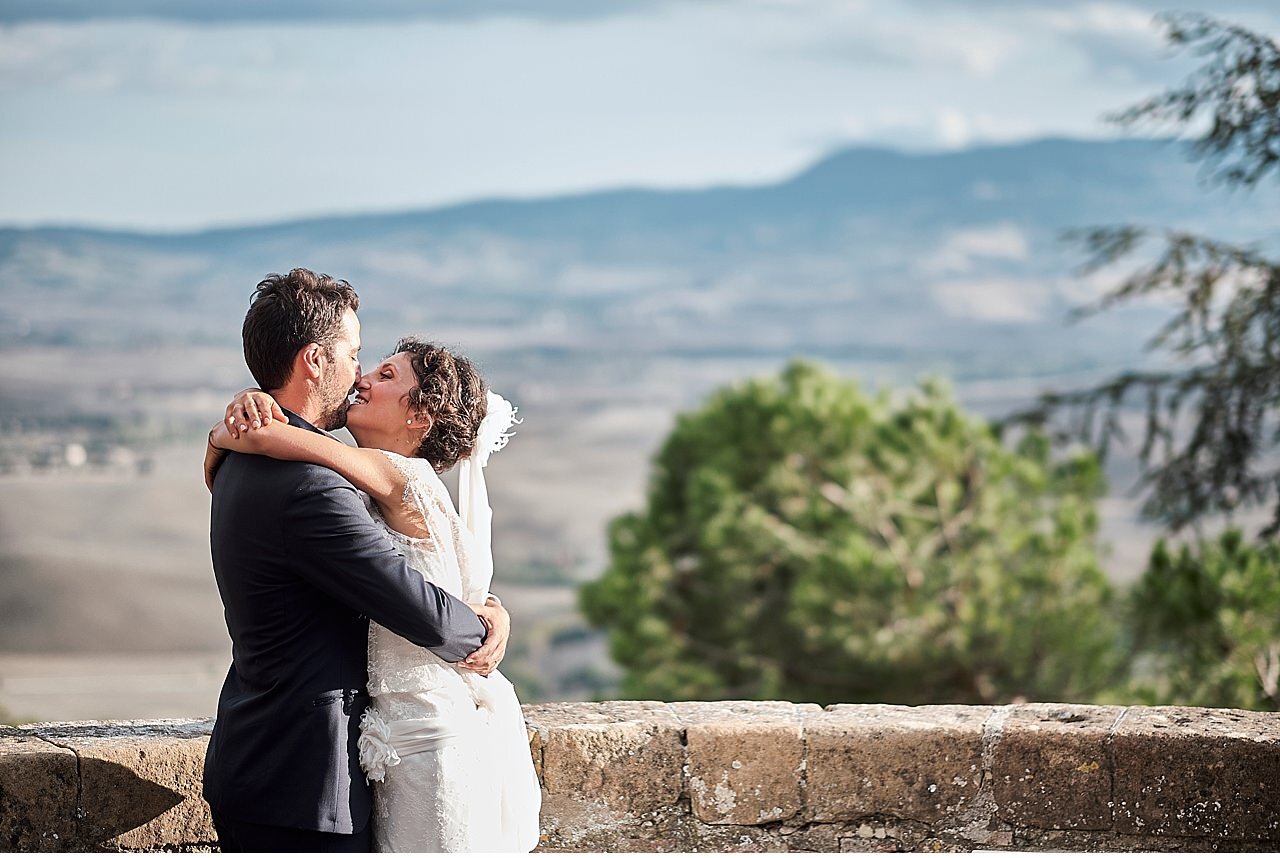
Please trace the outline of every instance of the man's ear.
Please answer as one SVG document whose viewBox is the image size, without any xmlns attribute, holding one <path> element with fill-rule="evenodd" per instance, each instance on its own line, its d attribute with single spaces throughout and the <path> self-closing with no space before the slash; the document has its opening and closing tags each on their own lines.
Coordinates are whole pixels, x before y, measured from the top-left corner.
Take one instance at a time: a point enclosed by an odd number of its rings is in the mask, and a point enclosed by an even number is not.
<svg viewBox="0 0 1280 858">
<path fill-rule="evenodd" d="M 301 377 L 319 381 L 323 374 L 323 349 L 316 343 L 310 343 L 299 351 L 295 359 L 295 371 L 302 373 Z"/>
</svg>

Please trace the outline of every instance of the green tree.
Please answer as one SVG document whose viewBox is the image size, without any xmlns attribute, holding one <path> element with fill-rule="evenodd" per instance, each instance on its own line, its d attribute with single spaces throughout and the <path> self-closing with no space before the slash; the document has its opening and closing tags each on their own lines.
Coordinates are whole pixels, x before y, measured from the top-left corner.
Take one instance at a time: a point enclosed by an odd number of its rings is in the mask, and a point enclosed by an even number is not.
<svg viewBox="0 0 1280 858">
<path fill-rule="evenodd" d="M 1091 443 L 1103 457 L 1112 438 L 1121 437 L 1118 415 L 1135 400 L 1145 403 L 1146 419 L 1140 450 L 1144 513 L 1175 531 L 1191 527 L 1197 542 L 1175 554 L 1159 543 L 1130 605 L 1139 688 L 1148 702 L 1276 708 L 1277 673 L 1280 669 L 1280 552 L 1272 540 L 1280 531 L 1280 266 L 1262 248 L 1156 227 L 1121 225 L 1081 231 L 1089 271 L 1140 260 L 1121 284 L 1079 315 L 1087 315 L 1148 297 L 1170 299 L 1178 309 L 1147 345 L 1166 359 L 1158 370 L 1125 372 L 1086 389 L 1049 394 L 1035 408 L 1012 419 L 1037 425 L 1065 417 L 1058 438 Z M 1202 161 L 1211 180 L 1246 193 L 1260 187 L 1280 169 L 1280 44 L 1267 36 L 1199 14 L 1163 17 L 1168 42 L 1204 58 L 1184 83 L 1113 116 L 1123 126 L 1190 135 L 1192 156 Z M 1205 524 L 1244 507 L 1270 505 L 1270 519 L 1253 546 L 1233 529 L 1215 540 L 1205 536 Z"/>
<path fill-rule="evenodd" d="M 1141 656 L 1136 665 L 1142 677 L 1135 686 L 1146 702 L 1269 710 L 1280 709 L 1280 552 L 1280 543 L 1250 544 L 1238 530 L 1229 530 L 1217 538 L 1182 547 L 1176 554 L 1162 540 L 1154 548 L 1148 568 L 1131 594 L 1133 623 Z"/>
<path fill-rule="evenodd" d="M 1064 436 L 1088 441 L 1104 456 L 1113 438 L 1122 437 L 1118 416 L 1135 400 L 1145 404 L 1147 418 L 1140 449 L 1145 513 L 1175 531 L 1247 505 L 1274 505 L 1264 536 L 1280 532 L 1280 459 L 1275 454 L 1280 438 L 1280 265 L 1258 249 L 1169 229 L 1128 224 L 1084 230 L 1078 234 L 1088 255 L 1086 271 L 1144 258 L 1121 284 L 1079 315 L 1087 315 L 1152 296 L 1172 301 L 1178 310 L 1148 343 L 1148 349 L 1167 358 L 1163 369 L 1122 373 L 1086 389 L 1048 394 L 1037 407 L 1010 418 L 1035 424 L 1066 415 Z M 1205 164 L 1210 179 L 1242 191 L 1253 189 L 1280 168 L 1280 44 L 1265 36 L 1202 15 L 1164 16 L 1168 42 L 1205 58 L 1199 68 L 1181 85 L 1111 117 L 1124 126 L 1194 134 L 1190 152 Z"/>
<path fill-rule="evenodd" d="M 615 518 L 610 527 L 611 564 L 601 579 L 584 587 L 581 606 L 592 623 L 609 628 L 612 655 L 625 670 L 623 693 L 631 697 L 792 699 L 822 702 L 991 702 L 1016 698 L 1085 700 L 1114 680 L 1115 628 L 1108 612 L 1111 591 L 1096 561 L 1093 545 L 1097 522 L 1093 500 L 1104 485 L 1098 461 L 1086 451 L 1055 459 L 1048 438 L 1031 431 L 1009 450 L 986 421 L 964 414 L 941 385 L 929 382 L 896 403 L 887 393 L 875 397 L 811 364 L 795 361 L 781 375 L 719 390 L 699 410 L 682 415 L 656 458 L 645 511 Z"/>
</svg>

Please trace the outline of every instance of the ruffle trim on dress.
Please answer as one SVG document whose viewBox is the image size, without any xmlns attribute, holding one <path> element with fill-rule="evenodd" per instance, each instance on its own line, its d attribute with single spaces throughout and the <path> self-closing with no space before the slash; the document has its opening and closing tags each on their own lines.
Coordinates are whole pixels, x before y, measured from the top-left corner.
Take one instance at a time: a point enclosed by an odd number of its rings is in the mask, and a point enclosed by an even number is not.
<svg viewBox="0 0 1280 858">
<path fill-rule="evenodd" d="M 377 712 L 370 708 L 363 713 L 360 722 L 360 735 L 357 742 L 360 766 L 366 773 L 367 780 L 381 782 L 385 781 L 386 769 L 401 763 L 401 758 L 391 743 L 391 731 L 389 725 Z"/>
<path fill-rule="evenodd" d="M 481 676 L 472 672 L 458 669 L 477 707 L 491 714 L 497 714 L 508 695 L 514 697 L 515 693 L 513 686 L 502 674 L 496 671 L 487 676 Z"/>
</svg>

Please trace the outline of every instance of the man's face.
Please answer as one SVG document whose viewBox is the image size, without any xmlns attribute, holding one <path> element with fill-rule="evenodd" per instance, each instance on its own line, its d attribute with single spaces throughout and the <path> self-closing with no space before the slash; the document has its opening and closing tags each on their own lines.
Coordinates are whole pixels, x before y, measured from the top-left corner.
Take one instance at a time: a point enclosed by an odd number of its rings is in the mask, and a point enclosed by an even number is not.
<svg viewBox="0 0 1280 858">
<path fill-rule="evenodd" d="M 346 423 L 349 395 L 360 376 L 359 353 L 361 346 L 359 321 L 354 311 L 348 308 L 344 314 L 338 335 L 325 356 L 325 370 L 320 382 L 321 409 L 318 427 L 329 431 L 343 428 Z"/>
</svg>

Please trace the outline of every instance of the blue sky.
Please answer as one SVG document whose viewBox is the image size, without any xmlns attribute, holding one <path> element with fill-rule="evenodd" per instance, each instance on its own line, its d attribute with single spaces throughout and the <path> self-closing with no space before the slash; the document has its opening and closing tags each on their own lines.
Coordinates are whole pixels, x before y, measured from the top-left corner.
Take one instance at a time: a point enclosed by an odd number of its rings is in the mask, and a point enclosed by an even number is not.
<svg viewBox="0 0 1280 858">
<path fill-rule="evenodd" d="M 0 225 L 73 224 L 167 231 L 327 214 L 419 208 L 488 196 L 532 196 L 620 186 L 683 187 L 779 180 L 836 147 L 858 143 L 928 150 L 1057 135 L 1114 136 L 1102 115 L 1178 80 L 1189 66 L 1164 49 L 1152 16 L 1170 6 L 1145 1 L 1020 3 L 991 0 L 681 0 L 533 0 L 206 2 L 202 0 L 0 0 Z M 1211 3 L 1214 15 L 1280 33 L 1280 8 L 1261 0 Z"/>
</svg>

